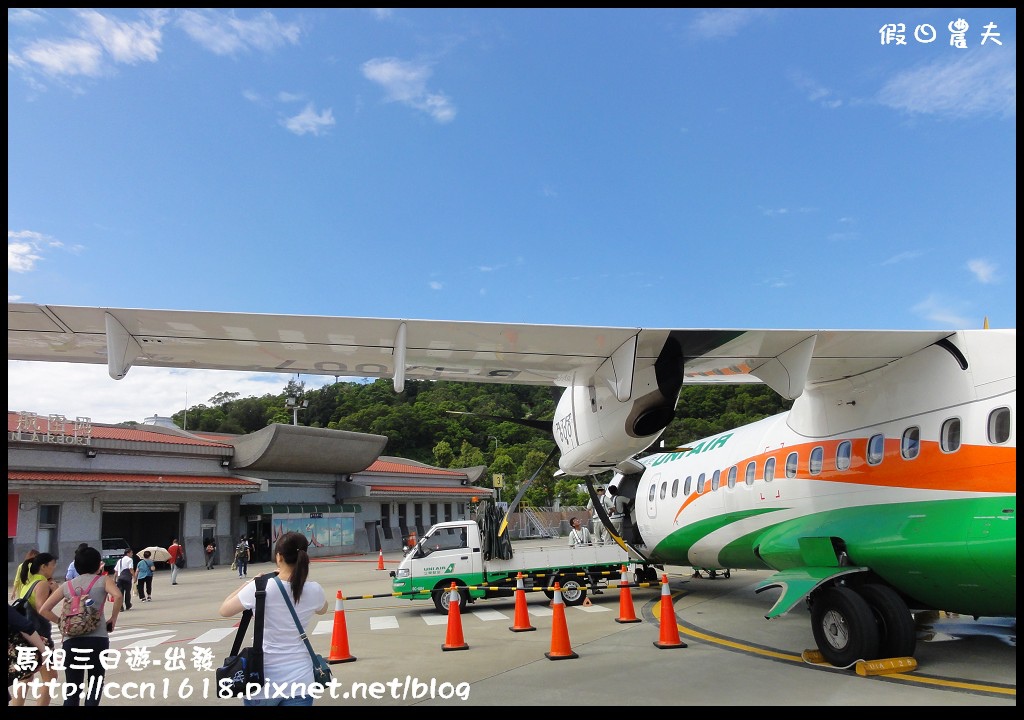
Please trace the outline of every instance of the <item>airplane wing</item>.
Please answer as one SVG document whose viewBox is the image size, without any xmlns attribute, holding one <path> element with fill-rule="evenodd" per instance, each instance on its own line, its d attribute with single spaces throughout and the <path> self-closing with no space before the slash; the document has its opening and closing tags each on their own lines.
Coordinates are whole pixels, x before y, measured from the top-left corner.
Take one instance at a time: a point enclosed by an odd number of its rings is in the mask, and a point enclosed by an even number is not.
<svg viewBox="0 0 1024 720">
<path fill-rule="evenodd" d="M 132 366 L 210 369 L 358 377 L 391 378 L 400 392 L 407 378 L 510 384 L 569 385 L 583 373 L 596 374 L 617 385 L 621 401 L 629 397 L 633 369 L 655 365 L 667 342 L 675 341 L 681 349 L 686 383 L 766 383 L 785 397 L 797 397 L 806 385 L 859 375 L 915 352 L 952 334 L 947 331 L 665 329 L 264 314 L 65 306 L 8 303 L 8 359 L 15 360 L 107 364 L 111 378 L 123 378 Z"/>
</svg>

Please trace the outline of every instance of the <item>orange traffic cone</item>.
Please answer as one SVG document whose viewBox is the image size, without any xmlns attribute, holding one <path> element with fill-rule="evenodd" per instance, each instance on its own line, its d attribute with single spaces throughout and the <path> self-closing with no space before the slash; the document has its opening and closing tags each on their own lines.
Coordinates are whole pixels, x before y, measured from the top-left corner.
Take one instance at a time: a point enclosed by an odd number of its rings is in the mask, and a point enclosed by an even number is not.
<svg viewBox="0 0 1024 720">
<path fill-rule="evenodd" d="M 663 573 L 662 580 L 660 630 L 660 639 L 652 644 L 661 649 L 676 648 L 686 648 L 687 646 L 680 638 L 668 582 L 667 575 Z"/>
<path fill-rule="evenodd" d="M 445 643 L 442 646 L 442 650 L 446 651 L 457 650 L 464 650 L 470 648 L 464 641 L 461 619 L 460 607 L 461 595 L 453 580 L 450 589 L 448 615 L 448 623 Z"/>
<path fill-rule="evenodd" d="M 332 636 L 328 664 L 335 664 L 356 661 L 355 657 L 350 655 L 347 634 L 347 625 L 344 612 L 344 597 L 342 591 L 338 589 L 336 597 L 336 604 Z"/>
<path fill-rule="evenodd" d="M 621 571 L 619 589 L 619 616 L 615 621 L 619 623 L 637 623 L 642 621 L 636 615 L 634 609 L 631 592 L 627 578 L 627 567 L 623 564 Z"/>
<path fill-rule="evenodd" d="M 553 660 L 578 658 L 577 654 L 572 651 L 567 628 L 564 603 L 561 596 L 560 584 L 555 582 L 554 589 L 552 627 L 551 650 L 545 654 L 546 658 Z"/>
<path fill-rule="evenodd" d="M 517 574 L 517 587 L 515 593 L 515 608 L 514 625 L 509 628 L 513 632 L 533 631 L 538 629 L 530 624 L 527 607 L 523 577 L 522 571 Z"/>
<path fill-rule="evenodd" d="M 377 570 L 385 570 L 383 551 L 381 547 L 379 554 Z"/>
</svg>

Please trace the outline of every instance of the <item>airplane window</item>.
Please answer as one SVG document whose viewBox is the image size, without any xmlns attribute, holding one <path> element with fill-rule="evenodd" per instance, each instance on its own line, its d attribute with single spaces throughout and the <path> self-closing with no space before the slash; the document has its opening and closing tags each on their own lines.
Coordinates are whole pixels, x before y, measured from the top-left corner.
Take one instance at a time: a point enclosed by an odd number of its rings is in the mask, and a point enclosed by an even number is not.
<svg viewBox="0 0 1024 720">
<path fill-rule="evenodd" d="M 817 446 L 811 451 L 809 463 L 809 471 L 811 475 L 816 475 L 821 472 L 823 464 L 823 453 L 824 451 L 822 446 Z"/>
<path fill-rule="evenodd" d="M 920 451 L 920 430 L 918 426 L 913 426 L 906 429 L 903 433 L 901 440 L 901 456 L 905 459 L 909 460 L 917 457 Z"/>
<path fill-rule="evenodd" d="M 675 478 L 672 485 L 671 495 L 674 499 L 677 496 L 679 484 L 679 479 Z"/>
<path fill-rule="evenodd" d="M 736 466 L 732 466 L 729 471 L 728 476 L 728 487 L 732 490 L 735 486 L 738 473 L 738 470 Z"/>
<path fill-rule="evenodd" d="M 717 491 L 720 486 L 720 471 L 716 470 L 713 474 L 711 484 L 712 491 Z"/>
<path fill-rule="evenodd" d="M 692 485 L 692 476 L 687 476 L 684 485 L 684 491 L 683 489 L 684 496 L 688 496 L 690 494 Z"/>
<path fill-rule="evenodd" d="M 880 434 L 875 434 L 868 440 L 867 461 L 869 465 L 875 465 L 880 464 L 884 456 L 884 435 Z"/>
<path fill-rule="evenodd" d="M 656 485 L 652 484 L 649 491 L 649 495 L 648 500 L 649 502 L 653 502 L 655 497 L 656 489 Z"/>
<path fill-rule="evenodd" d="M 705 474 L 701 473 L 698 477 L 696 489 L 698 494 L 704 492 L 705 482 Z"/>
<path fill-rule="evenodd" d="M 666 496 L 667 490 L 667 482 L 662 482 L 660 488 L 660 499 L 664 500 Z"/>
<path fill-rule="evenodd" d="M 770 457 L 765 461 L 764 472 L 764 478 L 765 482 L 772 482 L 774 475 L 776 461 L 774 457 Z"/>
<path fill-rule="evenodd" d="M 798 455 L 796 452 L 792 452 L 787 456 L 785 472 L 787 478 L 793 478 L 797 476 L 798 462 Z"/>
<path fill-rule="evenodd" d="M 1006 406 L 993 410 L 989 417 L 988 430 L 988 438 L 991 443 L 996 444 L 1001 444 L 1007 442 L 1011 434 L 1010 411 Z"/>
<path fill-rule="evenodd" d="M 745 483 L 748 485 L 753 485 L 754 483 L 756 471 L 756 465 L 754 461 L 750 461 L 746 466 L 745 477 Z"/>
<path fill-rule="evenodd" d="M 851 457 L 852 447 L 851 442 L 847 440 L 840 443 L 837 448 L 836 455 L 836 466 L 837 470 L 842 471 L 849 469 L 851 462 Z"/>
<path fill-rule="evenodd" d="M 954 452 L 958 450 L 961 444 L 961 422 L 959 418 L 951 418 L 943 422 L 940 433 L 940 441 L 941 449 L 945 452 Z"/>
</svg>

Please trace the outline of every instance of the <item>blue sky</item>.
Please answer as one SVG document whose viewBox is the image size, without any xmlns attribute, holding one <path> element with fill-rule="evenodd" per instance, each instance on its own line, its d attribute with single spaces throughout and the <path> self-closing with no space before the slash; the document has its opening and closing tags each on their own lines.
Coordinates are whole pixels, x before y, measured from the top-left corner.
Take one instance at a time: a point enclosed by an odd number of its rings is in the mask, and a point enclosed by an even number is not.
<svg viewBox="0 0 1024 720">
<path fill-rule="evenodd" d="M 234 10 L 42 9 L 8 10 L 8 300 L 51 304 L 653 327 L 949 329 L 1016 326 L 1016 13 L 1012 8 L 775 10 L 243 9 Z M 280 392 L 288 378 L 134 369 L 123 382 L 109 380 L 105 367 L 9 362 L 8 408 L 116 421 L 174 412 L 223 390 L 249 395 Z M 903 25 L 905 42 L 882 43 L 882 28 Z"/>
</svg>

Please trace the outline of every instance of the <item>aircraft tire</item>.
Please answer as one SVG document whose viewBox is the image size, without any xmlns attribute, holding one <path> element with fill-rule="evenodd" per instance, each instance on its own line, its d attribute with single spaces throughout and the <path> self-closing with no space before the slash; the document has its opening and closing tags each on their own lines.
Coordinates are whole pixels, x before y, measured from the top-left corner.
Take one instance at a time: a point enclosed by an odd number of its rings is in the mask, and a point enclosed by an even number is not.
<svg viewBox="0 0 1024 720">
<path fill-rule="evenodd" d="M 879 584 L 868 584 L 857 588 L 858 593 L 866 600 L 878 624 L 880 638 L 878 658 L 912 657 L 916 647 L 916 627 L 909 609 L 897 592 L 887 585 Z"/>
<path fill-rule="evenodd" d="M 857 660 L 877 659 L 880 640 L 878 623 L 867 601 L 855 591 L 847 587 L 835 586 L 822 589 L 815 593 L 811 607 L 812 632 L 818 649 L 826 661 L 836 667 L 845 668 L 854 664 Z"/>
<path fill-rule="evenodd" d="M 432 599 L 438 612 L 442 614 L 447 615 L 449 611 L 450 601 L 450 581 L 445 585 L 436 587 L 431 593 Z M 464 587 L 459 587 L 460 601 L 459 606 L 460 612 L 465 611 L 469 601 L 468 592 Z"/>
</svg>

